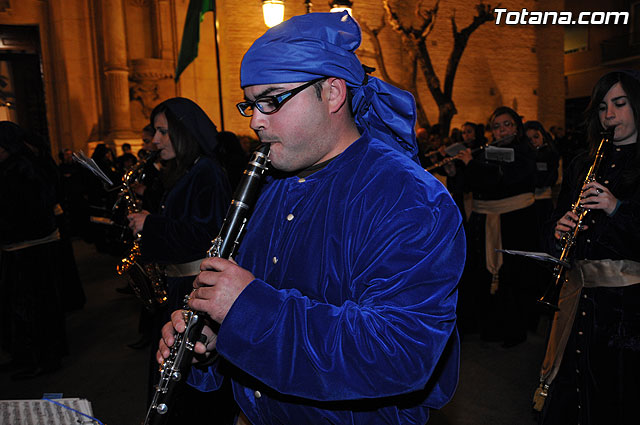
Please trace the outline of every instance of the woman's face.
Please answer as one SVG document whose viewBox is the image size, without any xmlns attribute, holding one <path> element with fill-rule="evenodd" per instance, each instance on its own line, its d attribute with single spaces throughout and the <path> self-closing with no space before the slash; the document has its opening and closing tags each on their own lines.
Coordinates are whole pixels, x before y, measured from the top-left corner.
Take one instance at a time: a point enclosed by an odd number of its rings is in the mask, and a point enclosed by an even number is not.
<svg viewBox="0 0 640 425">
<path fill-rule="evenodd" d="M 472 141 L 475 139 L 475 129 L 471 126 L 467 125 L 462 127 L 462 138 L 465 143 Z"/>
<path fill-rule="evenodd" d="M 509 136 L 517 135 L 517 129 L 516 124 L 514 120 L 510 114 L 506 113 L 497 116 L 494 118 L 491 124 L 492 133 L 495 140 L 499 140 Z"/>
<path fill-rule="evenodd" d="M 543 143 L 543 136 L 539 130 L 535 129 L 529 129 L 526 131 L 526 135 L 528 139 L 532 146 L 536 147 L 534 148 L 539 148 Z"/>
<path fill-rule="evenodd" d="M 613 141 L 619 144 L 634 143 L 637 139 L 637 129 L 632 108 L 626 93 L 619 82 L 611 87 L 600 103 L 598 112 L 601 125 L 606 128 L 615 126 L 615 132 Z"/>
<path fill-rule="evenodd" d="M 162 111 L 154 117 L 154 123 L 155 133 L 152 142 L 160 152 L 160 158 L 164 160 L 172 159 L 176 157 L 175 151 L 170 139 L 168 131 L 168 124 L 166 116 Z"/>
</svg>

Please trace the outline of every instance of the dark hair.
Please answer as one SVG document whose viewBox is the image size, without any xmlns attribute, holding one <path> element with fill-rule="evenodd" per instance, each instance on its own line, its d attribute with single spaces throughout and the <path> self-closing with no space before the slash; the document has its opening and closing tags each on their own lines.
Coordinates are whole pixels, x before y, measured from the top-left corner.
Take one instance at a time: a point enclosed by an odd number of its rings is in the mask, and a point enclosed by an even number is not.
<svg viewBox="0 0 640 425">
<path fill-rule="evenodd" d="M 630 105 L 632 109 L 636 125 L 636 129 L 640 129 L 640 81 L 635 78 L 626 72 L 620 71 L 616 71 L 607 74 L 600 78 L 593 89 L 590 102 L 584 114 L 587 131 L 587 137 L 591 153 L 593 155 L 602 137 L 601 132 L 603 128 L 599 118 L 599 108 L 600 104 L 608 92 L 616 83 L 620 83 L 621 87 L 627 95 Z"/>
<path fill-rule="evenodd" d="M 501 106 L 496 109 L 492 114 L 489 119 L 489 123 L 492 124 L 495 118 L 500 115 L 507 114 L 512 117 L 516 125 L 518 139 L 522 139 L 524 136 L 524 130 L 523 126 L 522 119 L 518 113 L 514 110 L 510 108 L 505 106 Z"/>
<path fill-rule="evenodd" d="M 485 143 L 486 142 L 484 134 L 484 125 L 471 122 L 467 121 L 460 127 L 464 128 L 466 126 L 472 127 L 474 132 L 474 145 L 477 146 Z"/>
<path fill-rule="evenodd" d="M 104 143 L 99 143 L 95 148 L 93 153 L 92 154 L 91 158 L 95 160 L 95 161 L 99 161 L 105 159 L 107 155 L 111 151 L 108 146 Z"/>
<path fill-rule="evenodd" d="M 538 121 L 528 121 L 524 124 L 523 128 L 526 137 L 526 131 L 530 130 L 536 130 L 540 132 L 543 138 L 543 142 L 551 146 L 552 146 L 553 142 L 551 135 L 545 130 L 543 124 Z"/>
<path fill-rule="evenodd" d="M 11 154 L 26 153 L 30 152 L 26 144 L 27 135 L 25 131 L 18 125 L 10 121 L 0 121 L 0 146 Z"/>
<path fill-rule="evenodd" d="M 600 142 L 602 138 L 601 131 L 604 130 L 599 117 L 599 110 L 600 104 L 608 92 L 615 84 L 619 83 L 626 94 L 630 105 L 632 109 L 636 130 L 640 130 L 640 80 L 635 71 L 615 71 L 604 75 L 596 84 L 593 89 L 590 102 L 584 114 L 585 122 L 587 130 L 587 141 L 589 145 L 589 157 L 593 158 Z M 636 179 L 640 174 L 640 141 L 636 140 L 636 153 L 633 161 L 634 165 L 628 168 L 627 172 L 623 176 L 623 180 L 628 182 Z"/>
<path fill-rule="evenodd" d="M 453 143 L 457 143 L 462 142 L 462 133 L 460 129 L 458 128 L 452 128 L 450 134 L 450 142 Z"/>
<path fill-rule="evenodd" d="M 151 124 L 147 124 L 142 130 L 143 133 L 148 133 L 153 135 L 155 133 L 155 129 L 153 125 Z"/>
<path fill-rule="evenodd" d="M 170 189 L 190 168 L 195 162 L 197 158 L 204 154 L 197 140 L 192 136 L 190 132 L 172 111 L 162 104 L 154 109 L 151 118 L 151 122 L 154 122 L 156 116 L 161 113 L 164 113 L 167 120 L 168 128 L 168 134 L 176 156 L 172 159 L 167 161 L 163 173 L 165 189 Z"/>
<path fill-rule="evenodd" d="M 322 100 L 322 86 L 326 79 L 323 79 L 313 84 L 313 87 L 315 91 L 316 95 L 319 100 Z"/>
<path fill-rule="evenodd" d="M 326 78 L 325 78 L 313 84 L 312 87 L 314 87 L 315 92 L 317 97 L 320 102 L 322 99 L 322 87 L 324 83 L 325 81 L 326 83 Z M 352 116 L 353 116 L 353 112 L 352 105 L 353 94 L 351 90 L 348 86 L 347 89 L 347 95 L 346 102 L 348 106 L 348 109 L 351 115 Z M 345 83 L 346 85 L 346 80 Z"/>
</svg>

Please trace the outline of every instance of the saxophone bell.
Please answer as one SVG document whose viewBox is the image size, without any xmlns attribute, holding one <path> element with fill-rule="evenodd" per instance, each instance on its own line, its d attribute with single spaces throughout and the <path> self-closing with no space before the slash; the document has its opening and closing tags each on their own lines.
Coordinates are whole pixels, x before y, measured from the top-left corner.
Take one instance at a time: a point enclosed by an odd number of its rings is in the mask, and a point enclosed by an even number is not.
<svg viewBox="0 0 640 425">
<path fill-rule="evenodd" d="M 128 254 L 121 260 L 116 269 L 118 275 L 125 276 L 134 293 L 148 311 L 153 312 L 165 305 L 168 299 L 168 294 L 163 271 L 157 264 L 141 262 L 140 243 L 142 236 L 139 232 L 134 234 Z M 123 201 L 127 208 L 127 214 L 137 213 L 142 210 L 142 204 L 132 187 L 134 183 L 140 182 L 144 176 L 144 168 L 147 163 L 154 162 L 160 151 L 152 151 L 136 166 L 127 171 L 123 176 L 119 196 L 114 209 Z"/>
</svg>

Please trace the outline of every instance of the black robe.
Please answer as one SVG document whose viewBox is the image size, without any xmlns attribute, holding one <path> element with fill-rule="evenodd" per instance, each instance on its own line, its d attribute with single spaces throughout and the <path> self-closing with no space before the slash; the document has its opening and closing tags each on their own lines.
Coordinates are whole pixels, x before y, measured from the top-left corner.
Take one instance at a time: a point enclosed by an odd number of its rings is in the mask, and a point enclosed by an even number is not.
<svg viewBox="0 0 640 425">
<path fill-rule="evenodd" d="M 60 240 L 8 251 L 4 249 L 1 254 L 0 281 L 0 318 L 2 322 L 2 345 L 11 355 L 18 367 L 23 366 L 30 369 L 40 368 L 46 370 L 53 370 L 60 366 L 61 357 L 67 350 L 63 307 L 60 291 L 61 266 L 59 260 Z M 15 153 L 0 164 L 0 243 L 4 248 L 11 244 L 45 238 L 56 230 L 54 207 L 56 201 L 54 183 L 40 166 L 37 160 L 28 153 Z"/>
<path fill-rule="evenodd" d="M 486 215 L 472 211 L 468 224 L 468 244 L 467 267 L 471 276 L 465 280 L 467 288 L 460 287 L 460 315 L 468 321 L 479 323 L 481 338 L 492 341 L 502 341 L 507 345 L 513 345 L 525 341 L 531 313 L 534 309 L 534 282 L 530 271 L 533 266 L 527 258 L 505 255 L 499 273 L 499 287 L 495 294 L 489 294 L 493 275 L 487 270 L 485 256 L 485 229 Z M 472 191 L 474 200 L 498 200 L 530 192 L 533 198 L 535 179 L 535 153 L 527 142 L 516 139 L 511 144 L 502 146 L 514 149 L 514 162 L 498 162 L 486 160 L 482 151 L 475 155 L 473 160 L 464 168 L 464 181 L 468 190 Z M 533 251 L 536 245 L 536 219 L 534 205 L 500 215 L 502 242 L 503 249 Z"/>
<path fill-rule="evenodd" d="M 553 383 L 541 419 L 542 424 L 579 424 L 588 425 L 611 424 L 638 424 L 637 403 L 640 398 L 640 284 L 623 287 L 599 287 L 582 289 L 576 316 L 558 374 Z M 607 187 L 621 203 L 614 215 L 608 216 L 603 210 L 593 210 L 585 218 L 588 229 L 579 232 L 572 254 L 572 260 L 632 260 L 640 263 L 640 178 L 626 179 L 622 176 L 632 167 L 639 167 L 634 160 L 636 144 L 607 148 L 599 169 L 597 181 Z M 562 248 L 552 236 L 555 222 L 566 213 L 577 199 L 591 161 L 585 153 L 575 158 L 565 173 L 557 207 L 548 228 L 550 252 L 558 257 Z"/>
<path fill-rule="evenodd" d="M 231 201 L 231 189 L 226 173 L 215 157 L 217 134 L 216 127 L 196 104 L 185 98 L 173 98 L 162 103 L 184 124 L 185 129 L 199 145 L 203 153 L 179 180 L 163 194 L 158 213 L 147 215 L 144 223 L 140 245 L 142 262 L 162 265 L 187 263 L 205 258 L 213 239 L 217 236 Z M 201 423 L 211 414 L 200 406 L 207 405 L 219 412 L 220 423 L 230 423 L 235 413 L 234 404 L 229 390 L 215 394 L 201 393 L 182 382 L 176 388 L 168 424 Z M 193 287 L 194 276 L 166 277 L 168 296 L 167 305 L 155 314 L 151 340 L 150 361 L 150 391 L 159 382 L 159 376 L 155 355 L 162 325 L 169 321 L 171 312 L 184 307 L 184 296 L 190 293 Z"/>
</svg>

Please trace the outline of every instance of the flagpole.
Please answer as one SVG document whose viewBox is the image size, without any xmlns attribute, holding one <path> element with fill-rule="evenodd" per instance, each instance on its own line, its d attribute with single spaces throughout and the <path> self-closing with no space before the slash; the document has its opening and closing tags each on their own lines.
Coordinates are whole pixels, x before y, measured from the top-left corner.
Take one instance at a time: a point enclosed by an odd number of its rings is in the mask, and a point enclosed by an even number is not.
<svg viewBox="0 0 640 425">
<path fill-rule="evenodd" d="M 213 0 L 213 15 L 214 38 L 215 44 L 217 73 L 219 100 L 220 119 L 220 123 L 221 131 L 225 131 L 224 121 L 223 102 L 222 93 L 221 74 L 221 70 L 219 50 L 218 26 L 217 11 L 217 7 L 216 0 Z"/>
</svg>

